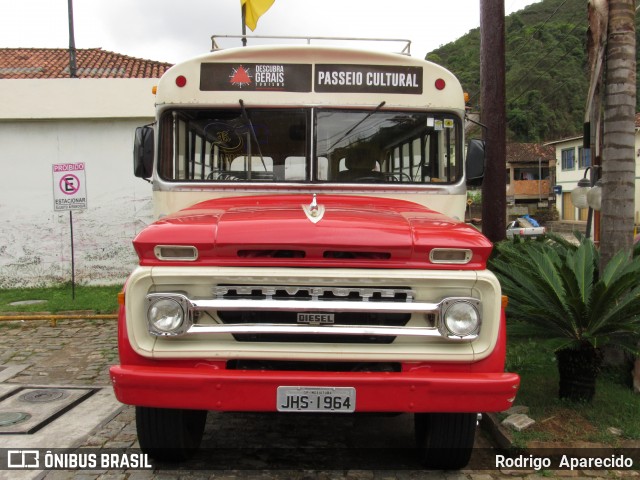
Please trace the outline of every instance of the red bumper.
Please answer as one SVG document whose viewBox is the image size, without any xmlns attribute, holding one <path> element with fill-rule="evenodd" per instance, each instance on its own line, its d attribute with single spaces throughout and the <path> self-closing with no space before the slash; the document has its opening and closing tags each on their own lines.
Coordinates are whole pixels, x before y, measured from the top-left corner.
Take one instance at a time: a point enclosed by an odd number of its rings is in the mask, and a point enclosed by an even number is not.
<svg viewBox="0 0 640 480">
<path fill-rule="evenodd" d="M 122 403 L 139 406 L 198 409 L 224 411 L 276 411 L 276 391 L 278 386 L 309 386 L 354 387 L 356 391 L 356 410 L 363 412 L 496 412 L 509 408 L 516 394 L 520 377 L 511 373 L 474 373 L 417 371 L 396 373 L 385 373 L 368 372 L 348 373 L 219 370 L 213 369 L 116 365 L 111 368 L 110 373 L 116 396 Z"/>
</svg>

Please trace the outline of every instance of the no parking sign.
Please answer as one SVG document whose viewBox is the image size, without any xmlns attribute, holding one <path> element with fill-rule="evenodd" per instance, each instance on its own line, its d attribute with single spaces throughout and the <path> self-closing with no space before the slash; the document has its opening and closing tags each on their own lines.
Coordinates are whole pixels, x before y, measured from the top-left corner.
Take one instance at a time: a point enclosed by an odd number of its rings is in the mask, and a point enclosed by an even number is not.
<svg viewBox="0 0 640 480">
<path fill-rule="evenodd" d="M 78 163 L 62 164 L 53 164 L 53 171 L 54 211 L 61 211 L 82 210 L 87 208 L 86 180 L 85 173 L 85 165 L 83 161 Z"/>
</svg>

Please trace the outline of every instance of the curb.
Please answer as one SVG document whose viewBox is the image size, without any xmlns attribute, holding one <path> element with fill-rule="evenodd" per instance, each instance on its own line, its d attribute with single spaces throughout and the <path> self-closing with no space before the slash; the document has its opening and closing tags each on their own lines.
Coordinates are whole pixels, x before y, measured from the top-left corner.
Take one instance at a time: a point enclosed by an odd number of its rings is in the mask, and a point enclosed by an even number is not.
<svg viewBox="0 0 640 480">
<path fill-rule="evenodd" d="M 558 444 L 553 442 L 535 441 L 529 442 L 525 448 L 519 448 L 514 446 L 513 439 L 509 430 L 502 425 L 496 413 L 483 413 L 482 419 L 480 425 L 489 435 L 499 449 L 517 451 L 523 451 L 529 454 L 534 454 L 539 451 L 558 448 Z M 627 440 L 616 446 L 611 446 L 603 443 L 587 442 L 571 442 L 562 445 L 563 451 L 568 454 L 576 454 L 582 450 L 587 449 L 595 449 L 614 452 L 618 449 L 631 449 L 636 450 L 640 449 L 640 441 L 634 440 Z"/>
<path fill-rule="evenodd" d="M 494 413 L 483 413 L 481 422 L 481 426 L 486 432 L 490 434 L 492 439 L 499 448 L 505 450 L 509 450 L 513 448 L 513 440 L 511 434 L 506 428 L 502 426 L 496 414 Z"/>
<path fill-rule="evenodd" d="M 0 322 L 7 321 L 31 321 L 44 320 L 49 321 L 51 326 L 53 327 L 57 326 L 57 321 L 62 320 L 117 320 L 119 314 L 97 314 L 92 311 L 74 311 L 70 312 L 64 312 L 56 314 L 52 314 L 48 312 L 28 313 L 17 313 L 11 312 L 6 314 L 0 313 Z"/>
</svg>

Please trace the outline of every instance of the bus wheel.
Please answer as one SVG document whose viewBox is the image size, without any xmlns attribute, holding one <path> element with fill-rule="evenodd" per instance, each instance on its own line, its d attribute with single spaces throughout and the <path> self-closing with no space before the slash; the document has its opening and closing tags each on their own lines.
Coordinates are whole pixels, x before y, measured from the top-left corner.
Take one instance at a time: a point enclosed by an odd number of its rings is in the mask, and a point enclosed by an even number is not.
<svg viewBox="0 0 640 480">
<path fill-rule="evenodd" d="M 425 468 L 441 470 L 454 470 L 463 468 L 468 464 L 472 451 L 477 423 L 477 413 L 416 413 L 414 417 L 416 444 L 419 456 Z"/>
<path fill-rule="evenodd" d="M 186 460 L 199 448 L 203 435 L 207 414 L 207 410 L 169 409 L 136 406 L 136 426 L 139 444 L 142 451 L 157 460 L 173 462 Z"/>
</svg>

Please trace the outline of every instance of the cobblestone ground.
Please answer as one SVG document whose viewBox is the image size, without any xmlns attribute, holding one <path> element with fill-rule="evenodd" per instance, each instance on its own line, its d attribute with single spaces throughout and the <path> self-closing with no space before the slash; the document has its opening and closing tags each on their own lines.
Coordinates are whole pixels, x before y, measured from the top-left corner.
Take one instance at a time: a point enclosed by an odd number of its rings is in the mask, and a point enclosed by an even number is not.
<svg viewBox="0 0 640 480">
<path fill-rule="evenodd" d="M 43 321 L 15 322 L 0 322 L 0 366 L 20 364 L 29 366 L 5 382 L 34 385 L 74 385 L 109 386 L 108 367 L 117 361 L 116 336 L 116 322 L 112 320 L 60 321 L 55 328 Z M 155 470 L 91 471 L 52 471 L 44 473 L 44 480 L 66 480 L 157 479 L 161 480 L 236 479 L 354 479 L 390 480 L 421 479 L 471 480 L 566 478 L 640 478 L 637 471 L 558 471 L 539 473 L 531 471 L 466 470 L 458 472 L 428 472 L 417 470 L 365 470 L 361 469 L 279 470 L 269 469 L 271 458 L 259 457 L 243 463 L 251 466 L 242 470 L 236 469 L 208 471 L 202 469 L 202 455 L 178 470 L 170 466 L 156 466 Z M 240 435 L 242 441 L 255 441 L 267 447 L 277 445 L 283 437 L 306 443 L 323 427 L 328 433 L 325 441 L 311 442 L 320 449 L 331 445 L 331 425 L 325 420 L 319 425 L 316 416 L 304 426 L 304 434 L 292 431 L 297 425 L 293 419 L 275 420 L 274 416 L 267 418 L 263 415 L 216 414 L 210 413 L 203 443 L 210 449 Z M 89 435 L 79 446 L 100 449 L 137 448 L 134 412 L 132 407 L 123 406 L 120 411 Z M 357 430 L 357 420 L 351 419 L 336 427 L 340 432 Z M 481 435 L 482 446 L 489 445 L 485 437 Z"/>
<path fill-rule="evenodd" d="M 79 321 L 58 321 L 55 328 L 45 321 L 0 322 L 0 365 L 15 364 L 27 364 L 30 366 L 10 379 L 10 383 L 31 384 L 98 385 L 109 385 L 109 366 L 117 362 L 116 320 L 81 320 Z"/>
</svg>

